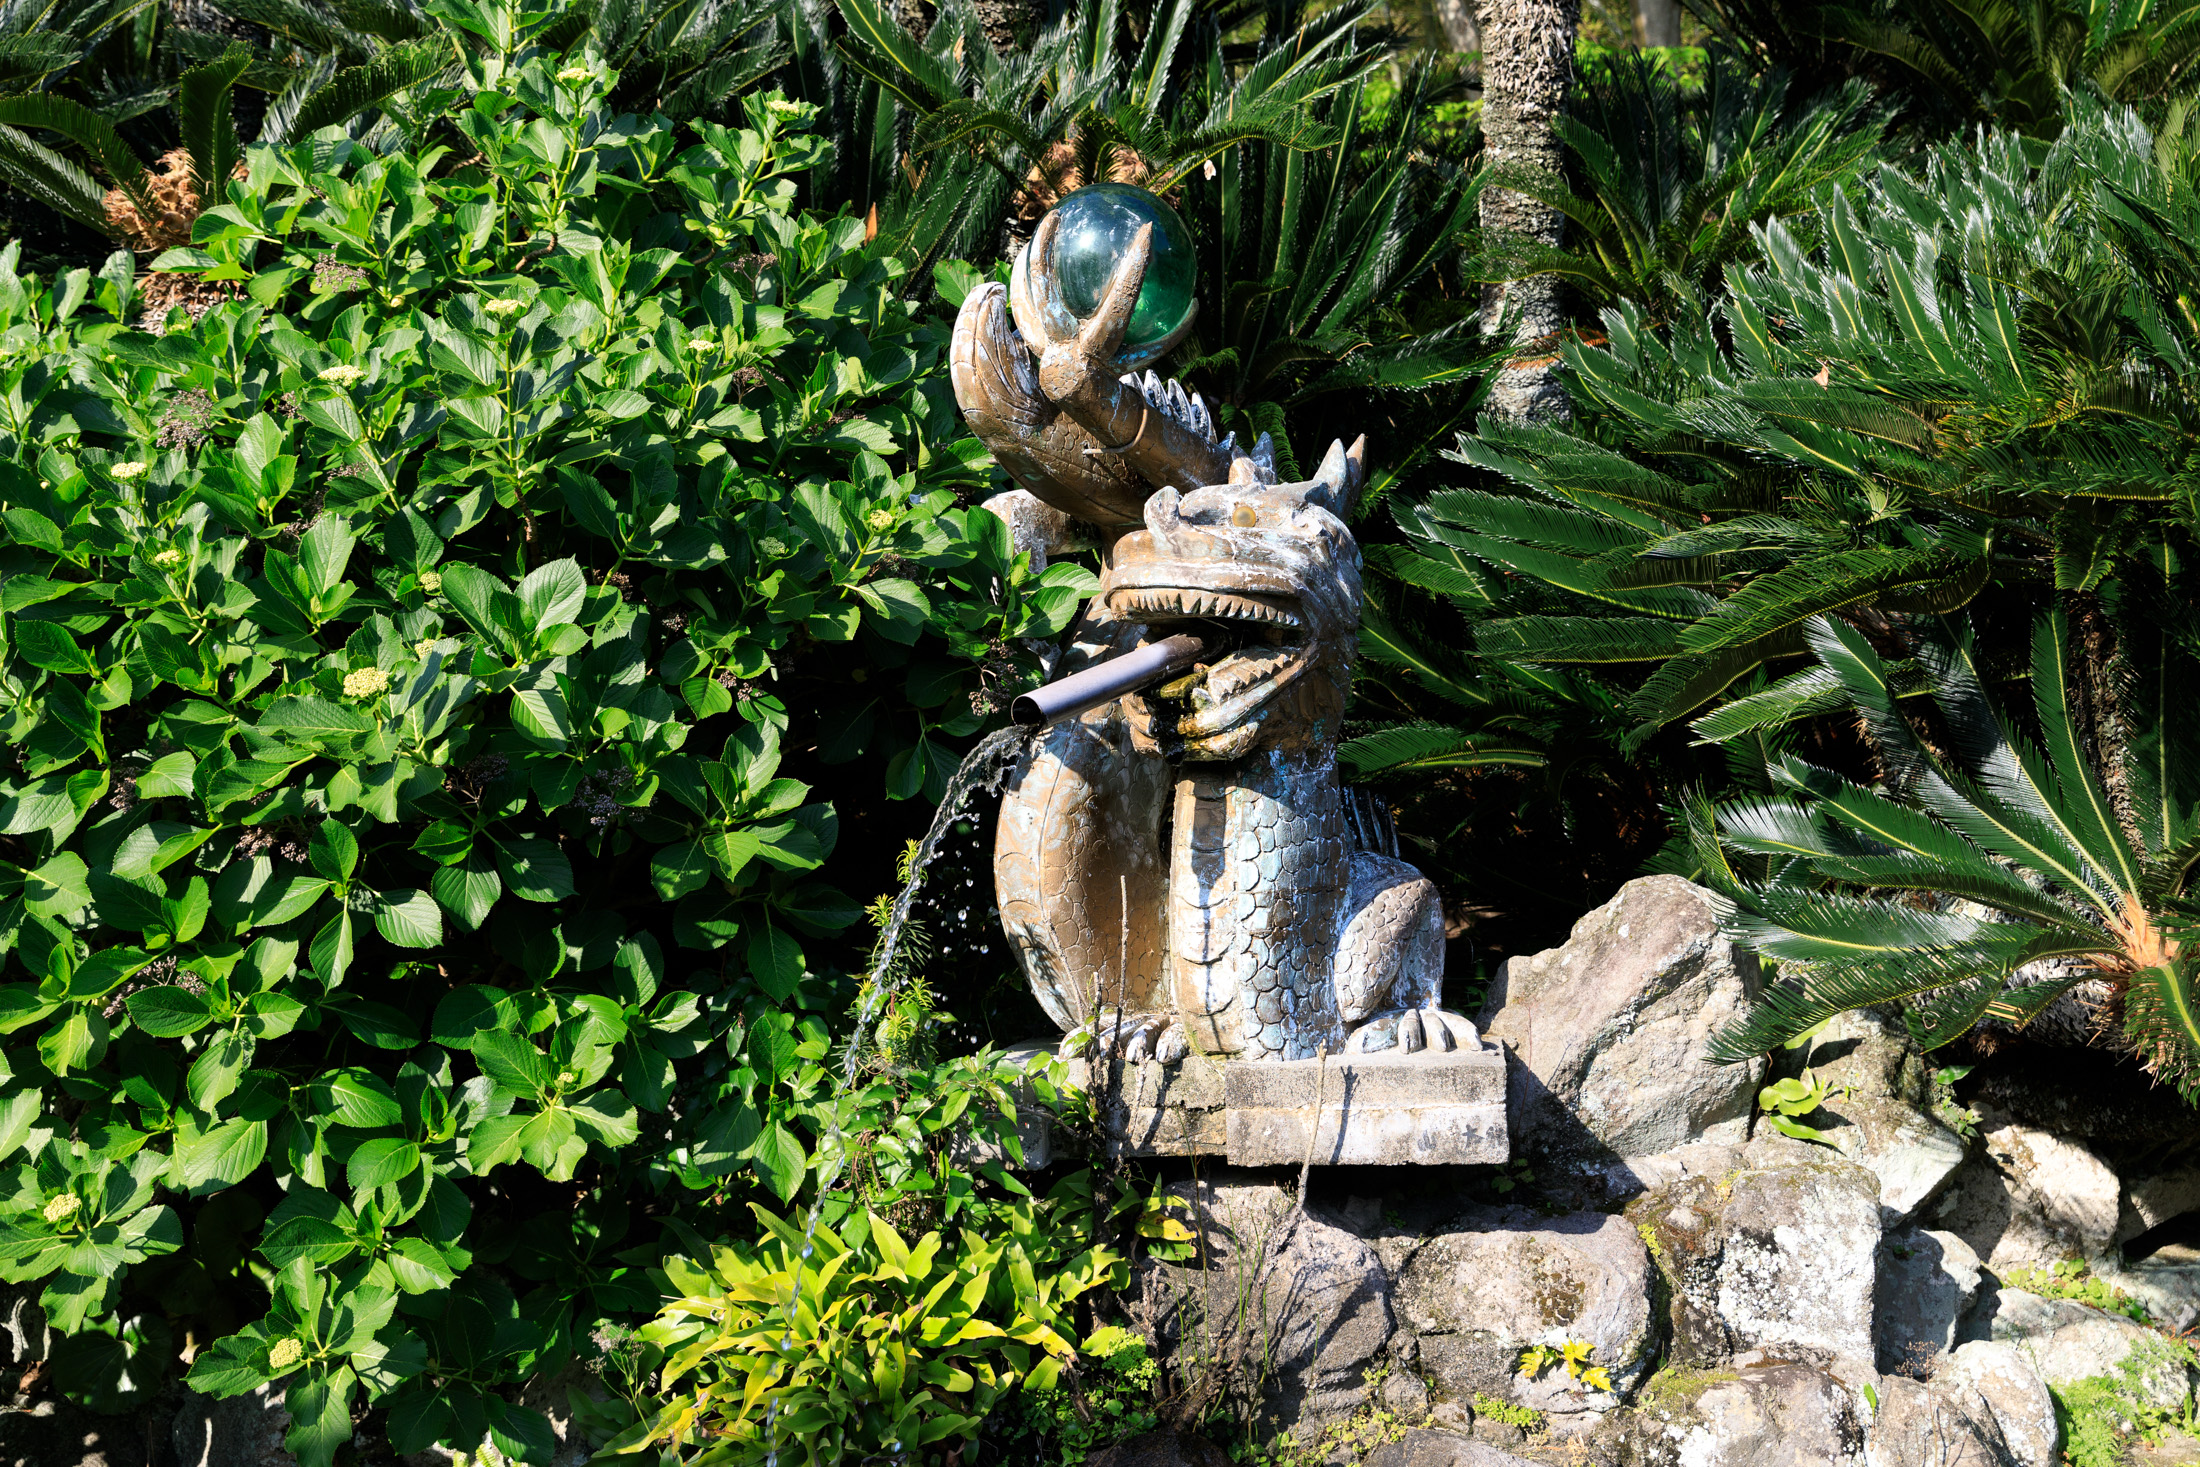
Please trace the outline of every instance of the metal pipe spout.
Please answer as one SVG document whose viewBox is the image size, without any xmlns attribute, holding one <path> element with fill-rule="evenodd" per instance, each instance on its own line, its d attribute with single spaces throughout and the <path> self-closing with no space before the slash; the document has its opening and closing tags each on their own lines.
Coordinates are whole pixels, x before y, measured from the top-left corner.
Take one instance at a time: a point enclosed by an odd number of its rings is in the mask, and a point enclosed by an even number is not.
<svg viewBox="0 0 2200 1467">
<path fill-rule="evenodd" d="M 1196 663 L 1217 659 L 1229 650 L 1230 642 L 1220 635 L 1200 632 L 1180 632 L 1137 647 L 1015 698 L 1010 708 L 1013 723 L 1034 730 L 1071 719 L 1122 696 L 1142 690 L 1192 668 Z"/>
</svg>

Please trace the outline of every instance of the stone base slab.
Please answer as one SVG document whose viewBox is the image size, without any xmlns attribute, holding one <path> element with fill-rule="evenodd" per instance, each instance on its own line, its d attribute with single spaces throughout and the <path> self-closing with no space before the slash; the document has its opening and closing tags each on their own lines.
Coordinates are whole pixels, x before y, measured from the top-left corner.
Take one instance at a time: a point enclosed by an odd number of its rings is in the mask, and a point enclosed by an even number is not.
<svg viewBox="0 0 2200 1467">
<path fill-rule="evenodd" d="M 1225 1062 L 1193 1053 L 1174 1066 L 1149 1061 L 1123 1064 L 1117 1068 L 1115 1105 L 1109 1115 L 1110 1149 L 1114 1155 L 1139 1158 L 1224 1155 L 1227 1143 L 1224 1091 Z M 1108 1083 L 1108 1070 L 1083 1059 L 1068 1063 L 1069 1081 L 1103 1101 L 1098 1089 Z"/>
<path fill-rule="evenodd" d="M 1487 1045 L 1479 1050 L 1343 1056 L 1324 1061 L 1240 1062 L 1225 1066 L 1224 1095 L 1228 1162 L 1243 1166 L 1304 1165 L 1334 1165 L 1496 1164 L 1510 1159 L 1506 1103 L 1507 1070 L 1503 1049 Z M 1321 1089 L 1317 1123 L 1316 1083 Z"/>
<path fill-rule="evenodd" d="M 1119 1066 L 1109 1128 L 1113 1154 L 1137 1158 L 1205 1156 L 1244 1166 L 1306 1165 L 1311 1139 L 1314 1165 L 1496 1164 L 1510 1159 L 1504 1051 L 1493 1044 L 1476 1051 L 1391 1053 L 1284 1062 L 1223 1060 L 1195 1054 L 1172 1066 L 1145 1061 Z M 1067 1065 L 1069 1083 L 1090 1092 L 1107 1082 L 1107 1070 L 1076 1059 Z M 1026 1157 L 1050 1155 L 1046 1139 L 1026 1134 Z M 1321 1077 L 1320 1121 L 1313 1123 L 1316 1075 Z"/>
</svg>

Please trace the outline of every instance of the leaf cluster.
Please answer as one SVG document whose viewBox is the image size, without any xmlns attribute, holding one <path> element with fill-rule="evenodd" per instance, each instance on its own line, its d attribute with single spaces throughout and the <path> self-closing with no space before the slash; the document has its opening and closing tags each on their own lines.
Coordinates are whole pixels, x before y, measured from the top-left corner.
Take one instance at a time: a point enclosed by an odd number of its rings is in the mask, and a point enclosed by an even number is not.
<svg viewBox="0 0 2200 1467">
<path fill-rule="evenodd" d="M 467 97 L 450 124 L 479 154 L 372 152 L 341 136 L 255 148 L 161 269 L 193 273 L 229 299 L 204 309 L 148 308 L 130 255 L 48 282 L 0 263 L 0 1057 L 0 1262 L 72 1339 L 62 1386 L 108 1403 L 159 1387 L 185 1329 L 201 1339 L 189 1383 L 220 1395 L 273 1383 L 288 1394 L 294 1453 L 325 1467 L 362 1399 L 385 1405 L 400 1452 L 441 1442 L 545 1461 L 549 1432 L 510 1387 L 589 1351 L 599 1325 L 646 1317 L 658 1298 L 647 1270 L 731 1205 L 809 1188 L 819 1137 L 867 1137 L 871 1196 L 982 1210 L 993 1181 L 939 1164 L 945 1130 L 1009 1110 L 1006 1090 L 970 1063 L 833 1093 L 822 1064 L 846 989 L 830 962 L 860 910 L 834 879 L 881 883 L 812 786 L 817 767 L 848 763 L 894 798 L 936 797 L 993 689 L 1032 675 L 1019 642 L 1059 632 L 1092 578 L 1066 562 L 1037 575 L 995 516 L 965 506 L 989 478 L 945 381 L 946 325 L 911 309 L 907 269 L 854 220 L 799 211 L 793 180 L 821 160 L 800 104 L 751 96 L 740 129 L 705 124 L 685 143 L 664 118 L 609 110 L 610 73 L 534 52 Z"/>
</svg>

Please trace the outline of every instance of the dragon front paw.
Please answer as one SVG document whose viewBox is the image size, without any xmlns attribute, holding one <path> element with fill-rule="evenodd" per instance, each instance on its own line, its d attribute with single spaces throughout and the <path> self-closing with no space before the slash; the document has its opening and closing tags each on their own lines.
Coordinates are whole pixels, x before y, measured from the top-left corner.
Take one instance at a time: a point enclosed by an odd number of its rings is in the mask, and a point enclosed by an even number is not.
<svg viewBox="0 0 2200 1467">
<path fill-rule="evenodd" d="M 1125 1014 L 1088 1022 L 1066 1034 L 1057 1052 L 1063 1059 L 1108 1057 L 1126 1062 L 1151 1060 L 1171 1065 L 1183 1059 L 1190 1049 L 1185 1028 L 1174 1016 L 1163 1014 Z"/>
<path fill-rule="evenodd" d="M 1434 1007 L 1393 1009 L 1377 1013 L 1352 1030 L 1343 1046 L 1346 1054 L 1398 1051 L 1408 1054 L 1436 1055 L 1458 1051 L 1476 1051 L 1482 1047 L 1478 1027 L 1464 1016 Z"/>
</svg>

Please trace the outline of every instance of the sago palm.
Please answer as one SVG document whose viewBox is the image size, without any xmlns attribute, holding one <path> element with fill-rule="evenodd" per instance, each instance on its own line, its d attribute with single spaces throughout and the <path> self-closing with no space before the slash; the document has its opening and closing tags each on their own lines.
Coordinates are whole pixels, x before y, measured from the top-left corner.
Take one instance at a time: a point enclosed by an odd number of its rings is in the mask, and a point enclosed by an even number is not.
<svg viewBox="0 0 2200 1467">
<path fill-rule="evenodd" d="M 2054 137 L 2066 123 L 2065 91 L 2089 92 L 2105 99 L 2156 108 L 2191 94 L 2200 77 L 2200 5 L 2191 0 L 2111 0 L 1854 0 L 1850 3 L 1789 3 L 1785 0 L 1687 0 L 1719 41 L 1748 55 L 1761 69 L 1779 65 L 1820 86 L 1848 78 L 1864 78 L 1898 106 L 1907 121 L 1943 135 L 1977 124 L 2013 129 L 2034 137 Z"/>
<path fill-rule="evenodd" d="M 1514 237 L 1485 239 L 1473 267 L 1482 279 L 1500 283 L 1540 272 L 1557 273 L 1594 307 L 1632 302 L 1658 322 L 1715 294 L 1729 265 L 1756 259 L 1758 227 L 1775 218 L 1807 224 L 1827 184 L 1847 183 L 1869 163 L 1881 142 L 1887 118 L 1856 81 L 1816 98 L 1804 98 L 1781 70 L 1746 73 L 1729 51 L 1712 49 L 1701 90 L 1684 89 L 1669 72 L 1638 53 L 1627 53 L 1588 73 L 1577 86 L 1572 111 L 1551 124 L 1568 151 L 1570 180 L 1532 171 L 1504 175 L 1501 181 L 1559 211 L 1567 219 L 1567 242 L 1557 249 Z"/>
<path fill-rule="evenodd" d="M 2028 719 L 1997 705 L 1966 621 L 1938 620 L 1916 650 L 1938 719 L 1927 739 L 1899 702 L 1884 659 L 1856 628 L 1824 618 L 1805 629 L 1812 653 L 1858 714 L 1887 773 L 1883 786 L 1871 788 L 1787 753 L 1772 761 L 1773 795 L 1688 807 L 1699 878 L 1732 900 L 1731 935 L 1779 962 L 1782 977 L 1746 1018 L 1715 1038 L 1713 1057 L 1730 1062 L 1770 1050 L 1844 1009 L 1900 1003 L 1923 1047 L 1945 1044 L 1987 1015 L 2021 1025 L 2084 978 L 2110 980 L 2125 1031 L 2152 1071 L 2190 1096 L 2200 1095 L 2200 1014 L 2195 1014 L 2192 880 L 2200 862 L 2200 750 L 2181 705 L 2195 667 L 2179 636 L 2182 598 L 2163 595 L 2163 581 L 2120 621 L 2128 735 L 2112 770 L 2095 767 L 2075 718 L 2071 629 L 2058 612 L 2039 619 L 2033 638 Z"/>
<path fill-rule="evenodd" d="M 2187 312 L 2200 210 L 2190 132 L 2152 134 L 2125 110 L 2085 110 L 2042 158 L 2020 138 L 2001 133 L 1931 151 L 1915 171 L 1883 168 L 1856 194 L 1829 187 L 1819 194 L 1813 249 L 1777 219 L 1758 229 L 1762 260 L 1728 268 L 1724 295 L 1710 312 L 1683 311 L 1662 328 L 1631 302 L 1603 312 L 1607 340 L 1562 347 L 1577 418 L 1570 428 L 1485 425 L 1459 444 L 1458 457 L 1491 473 L 1480 487 L 1442 491 L 1398 509 L 1403 527 L 1442 571 L 1460 555 L 1563 594 L 1560 607 L 1494 617 L 1477 630 L 1479 651 L 1509 660 L 1606 668 L 1625 681 L 1643 732 L 1695 714 L 1768 666 L 1779 672 L 1804 655 L 1803 626 L 1822 614 L 1866 618 L 1953 610 L 1985 592 L 2096 591 L 2136 552 L 2182 525 L 2200 484 L 2200 336 Z M 1812 710 L 1825 691 L 1813 677 L 1781 678 L 1751 706 L 1767 722 Z"/>
</svg>

